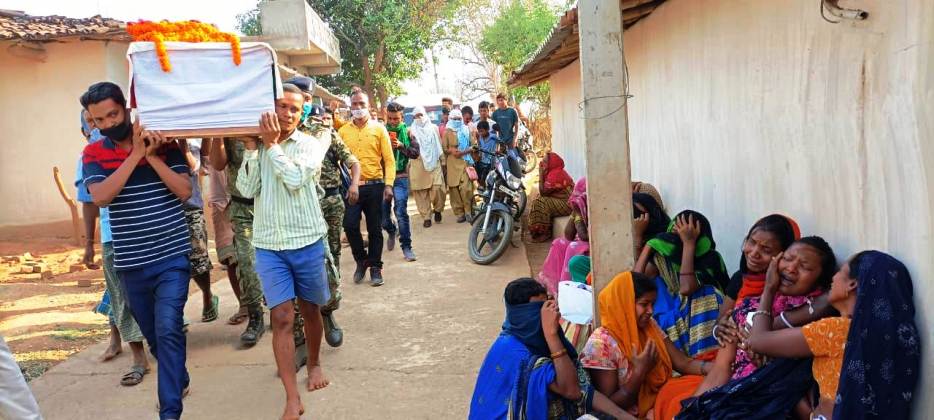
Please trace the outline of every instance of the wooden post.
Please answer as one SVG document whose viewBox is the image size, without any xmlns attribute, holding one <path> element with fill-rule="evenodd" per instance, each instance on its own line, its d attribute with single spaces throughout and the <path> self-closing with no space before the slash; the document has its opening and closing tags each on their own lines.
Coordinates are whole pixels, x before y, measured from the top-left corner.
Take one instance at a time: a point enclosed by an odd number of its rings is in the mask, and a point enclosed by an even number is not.
<svg viewBox="0 0 934 420">
<path fill-rule="evenodd" d="M 626 100 L 626 86 L 623 49 L 623 23 L 619 0 L 580 0 L 578 7 L 580 35 L 580 57 L 583 105 L 586 173 L 588 178 L 588 196 L 590 239 L 590 251 L 592 259 L 595 309 L 599 307 L 595 302 L 599 293 L 618 273 L 632 269 L 634 263 L 632 229 L 631 181 Z M 595 310 L 594 324 L 599 327 L 599 310 Z"/>
<path fill-rule="evenodd" d="M 53 178 L 60 193 L 63 199 L 68 206 L 71 213 L 73 228 L 73 233 L 76 246 L 82 246 L 82 235 L 80 226 L 76 200 L 70 197 L 62 181 L 59 168 L 57 166 L 53 168 Z"/>
</svg>

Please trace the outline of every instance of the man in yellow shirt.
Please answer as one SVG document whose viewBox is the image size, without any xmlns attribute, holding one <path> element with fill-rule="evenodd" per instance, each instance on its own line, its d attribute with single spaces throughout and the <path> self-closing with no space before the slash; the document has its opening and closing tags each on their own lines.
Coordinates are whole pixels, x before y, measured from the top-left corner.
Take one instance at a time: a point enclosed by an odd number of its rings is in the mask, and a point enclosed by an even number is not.
<svg viewBox="0 0 934 420">
<path fill-rule="evenodd" d="M 383 237 L 382 232 L 382 214 L 383 202 L 393 200 L 393 185 L 396 175 L 395 161 L 389 135 L 385 127 L 370 118 L 369 101 L 366 94 L 358 91 L 351 95 L 351 108 L 352 120 L 341 127 L 339 131 L 340 136 L 360 162 L 361 172 L 358 202 L 347 207 L 343 224 L 357 266 L 354 275 L 354 283 L 361 283 L 365 277 L 366 269 L 370 269 L 370 284 L 375 287 L 383 285 L 382 266 Z M 366 217 L 369 247 L 365 249 L 360 229 L 361 217 Z"/>
</svg>

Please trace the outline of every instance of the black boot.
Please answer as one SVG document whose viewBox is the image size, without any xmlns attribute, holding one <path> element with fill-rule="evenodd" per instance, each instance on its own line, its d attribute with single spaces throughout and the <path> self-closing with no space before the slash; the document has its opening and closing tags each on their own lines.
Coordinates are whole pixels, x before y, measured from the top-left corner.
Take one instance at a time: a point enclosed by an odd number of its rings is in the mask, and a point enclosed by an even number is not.
<svg viewBox="0 0 934 420">
<path fill-rule="evenodd" d="M 339 347 L 342 345 L 343 337 L 342 329 L 337 324 L 332 311 L 326 314 L 322 312 L 322 316 L 324 328 L 324 334 L 325 340 L 330 347 Z"/>
<path fill-rule="evenodd" d="M 359 284 L 363 282 L 366 272 L 367 267 L 366 267 L 365 263 L 358 262 L 353 276 L 353 280 L 355 284 Z"/>
<path fill-rule="evenodd" d="M 261 307 L 252 309 L 249 312 L 249 319 L 247 327 L 240 337 L 241 343 L 248 347 L 254 346 L 260 339 L 265 332 L 264 313 Z"/>
</svg>

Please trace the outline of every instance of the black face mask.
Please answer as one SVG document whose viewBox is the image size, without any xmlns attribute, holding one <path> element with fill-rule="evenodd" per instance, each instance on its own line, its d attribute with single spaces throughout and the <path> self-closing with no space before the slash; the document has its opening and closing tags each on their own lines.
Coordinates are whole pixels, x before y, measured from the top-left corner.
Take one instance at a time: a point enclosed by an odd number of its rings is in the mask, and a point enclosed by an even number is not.
<svg viewBox="0 0 934 420">
<path fill-rule="evenodd" d="M 127 139 L 131 133 L 132 127 L 127 118 L 124 122 L 115 126 L 105 129 L 101 129 L 100 133 L 113 141 L 121 141 Z"/>
</svg>

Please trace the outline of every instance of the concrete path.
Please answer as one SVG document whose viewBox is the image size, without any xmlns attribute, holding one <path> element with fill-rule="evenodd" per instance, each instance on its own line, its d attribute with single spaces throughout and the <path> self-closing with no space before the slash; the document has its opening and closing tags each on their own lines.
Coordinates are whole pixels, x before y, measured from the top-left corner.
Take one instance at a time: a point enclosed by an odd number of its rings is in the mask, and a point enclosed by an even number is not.
<svg viewBox="0 0 934 420">
<path fill-rule="evenodd" d="M 343 303 L 337 317 L 346 334 L 343 346 L 335 350 L 323 344 L 322 362 L 333 383 L 326 390 L 303 394 L 307 419 L 465 419 L 476 375 L 486 351 L 500 329 L 503 317 L 502 290 L 507 281 L 529 275 L 525 252 L 518 240 L 495 265 L 485 267 L 472 264 L 466 253 L 467 224 L 457 224 L 449 211 L 442 224 L 424 230 L 420 222 L 413 223 L 414 248 L 420 260 L 411 264 L 403 261 L 400 249 L 384 254 L 386 284 L 379 288 L 352 284 L 353 260 L 347 247 L 343 255 Z M 209 324 L 194 322 L 188 335 L 188 366 L 192 380 L 192 393 L 185 401 L 185 419 L 278 419 L 284 404 L 284 393 L 277 377 L 271 346 L 271 334 L 267 333 L 255 348 L 243 350 L 236 345 L 242 326 L 227 326 L 224 321 L 237 307 L 226 279 L 214 284 L 221 299 L 221 319 Z M 104 350 L 104 342 L 91 347 L 52 369 L 31 384 L 46 419 L 157 419 L 155 370 L 138 386 L 130 388 L 119 386 L 119 379 L 131 363 L 127 348 L 119 359 L 103 364 L 94 360 Z M 194 294 L 186 310 L 189 319 L 200 320 L 200 296 Z M 300 388 L 306 377 L 304 369 L 298 376 Z"/>
</svg>

